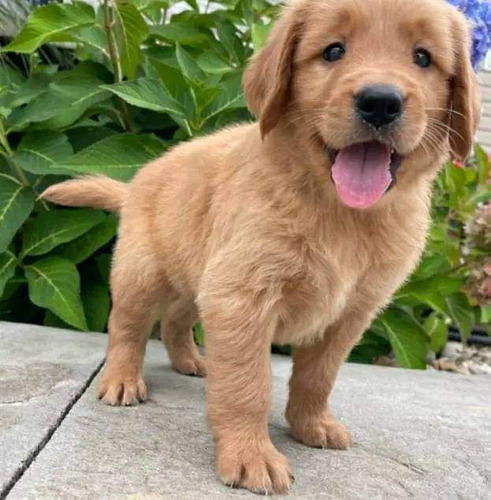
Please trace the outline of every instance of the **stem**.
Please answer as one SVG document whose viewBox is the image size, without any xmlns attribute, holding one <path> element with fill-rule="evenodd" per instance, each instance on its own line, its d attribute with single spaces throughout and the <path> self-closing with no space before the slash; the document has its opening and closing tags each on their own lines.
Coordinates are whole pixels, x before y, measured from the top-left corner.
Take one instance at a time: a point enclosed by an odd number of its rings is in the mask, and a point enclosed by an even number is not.
<svg viewBox="0 0 491 500">
<path fill-rule="evenodd" d="M 112 9 L 109 4 L 109 0 L 104 0 L 104 27 L 106 34 L 109 57 L 112 63 L 115 83 L 121 83 L 123 80 L 123 75 L 120 56 L 114 37 L 113 28 L 115 24 L 112 13 Z M 117 97 L 117 100 L 125 130 L 131 130 L 131 125 L 126 104 L 121 98 Z"/>
<path fill-rule="evenodd" d="M 20 165 L 15 161 L 13 157 L 14 153 L 8 141 L 2 121 L 0 119 L 0 145 L 4 148 L 5 152 L 4 154 L 9 161 L 9 163 L 13 169 L 18 179 L 22 185 L 32 190 L 34 194 L 39 201 L 43 208 L 47 211 L 49 211 L 49 207 L 45 201 L 39 198 L 39 194 L 35 188 L 30 183 L 28 179 L 22 169 Z"/>
</svg>

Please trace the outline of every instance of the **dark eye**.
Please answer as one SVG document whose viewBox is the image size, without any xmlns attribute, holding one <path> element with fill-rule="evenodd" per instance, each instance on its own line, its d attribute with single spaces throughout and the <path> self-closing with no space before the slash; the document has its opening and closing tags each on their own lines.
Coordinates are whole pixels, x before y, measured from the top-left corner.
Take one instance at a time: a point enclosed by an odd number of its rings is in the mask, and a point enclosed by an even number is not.
<svg viewBox="0 0 491 500">
<path fill-rule="evenodd" d="M 430 53 L 426 50 L 421 48 L 414 50 L 413 57 L 413 62 L 417 65 L 422 68 L 427 68 L 431 65 L 431 61 L 432 62 Z"/>
<path fill-rule="evenodd" d="M 343 58 L 346 52 L 346 50 L 343 44 L 339 42 L 330 45 L 324 49 L 323 54 L 323 59 L 329 62 L 334 62 L 339 60 Z"/>
</svg>

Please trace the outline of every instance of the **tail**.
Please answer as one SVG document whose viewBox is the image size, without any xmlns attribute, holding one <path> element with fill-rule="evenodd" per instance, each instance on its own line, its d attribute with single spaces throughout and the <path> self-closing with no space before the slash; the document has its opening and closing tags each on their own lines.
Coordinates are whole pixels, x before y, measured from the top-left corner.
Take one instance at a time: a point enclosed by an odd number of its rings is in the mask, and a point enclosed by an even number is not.
<svg viewBox="0 0 491 500">
<path fill-rule="evenodd" d="M 77 179 L 70 180 L 50 186 L 42 193 L 41 198 L 45 199 L 58 204 L 77 207 L 81 207 L 85 206 L 105 209 L 111 211 L 119 211 L 128 193 L 128 185 L 122 182 L 103 176 L 88 176 Z"/>
</svg>

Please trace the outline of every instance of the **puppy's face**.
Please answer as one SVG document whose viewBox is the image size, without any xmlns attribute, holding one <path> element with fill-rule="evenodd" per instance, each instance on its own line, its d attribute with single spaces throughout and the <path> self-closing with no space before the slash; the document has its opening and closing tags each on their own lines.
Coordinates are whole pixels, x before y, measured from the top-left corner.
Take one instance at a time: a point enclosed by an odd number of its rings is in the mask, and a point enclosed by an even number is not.
<svg viewBox="0 0 491 500">
<path fill-rule="evenodd" d="M 308 143 L 325 150 L 331 165 L 331 176 L 341 200 L 351 207 L 362 209 L 374 205 L 395 182 L 398 169 L 411 164 L 412 159 L 426 156 L 434 159 L 448 139 L 455 156 L 462 158 L 468 154 L 477 124 L 479 111 L 475 78 L 470 64 L 468 26 L 462 16 L 444 0 L 301 0 L 288 8 L 273 31 L 267 46 L 252 62 L 245 76 L 245 89 L 251 108 L 259 115 L 264 136 L 280 123 L 290 123 L 308 137 Z"/>
</svg>

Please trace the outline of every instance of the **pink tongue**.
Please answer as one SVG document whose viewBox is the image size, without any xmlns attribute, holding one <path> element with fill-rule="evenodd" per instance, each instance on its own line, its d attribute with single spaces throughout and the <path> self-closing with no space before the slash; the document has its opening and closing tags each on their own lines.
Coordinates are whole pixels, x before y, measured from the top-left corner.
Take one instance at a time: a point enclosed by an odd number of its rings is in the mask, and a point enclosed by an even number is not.
<svg viewBox="0 0 491 500">
<path fill-rule="evenodd" d="M 383 195 L 392 181 L 390 170 L 391 154 L 390 148 L 378 142 L 369 142 L 371 143 L 357 144 L 340 150 L 332 169 L 332 176 L 340 199 L 351 208 L 365 209 L 376 203 Z"/>
</svg>

